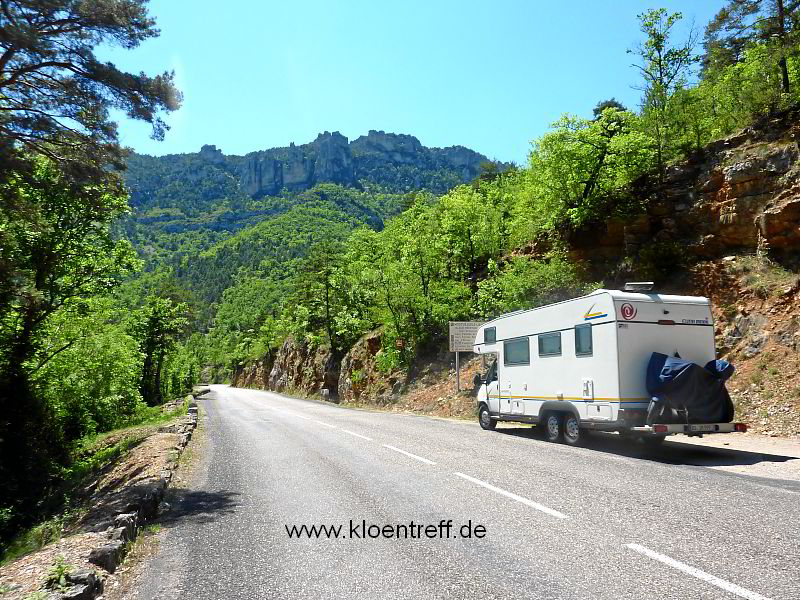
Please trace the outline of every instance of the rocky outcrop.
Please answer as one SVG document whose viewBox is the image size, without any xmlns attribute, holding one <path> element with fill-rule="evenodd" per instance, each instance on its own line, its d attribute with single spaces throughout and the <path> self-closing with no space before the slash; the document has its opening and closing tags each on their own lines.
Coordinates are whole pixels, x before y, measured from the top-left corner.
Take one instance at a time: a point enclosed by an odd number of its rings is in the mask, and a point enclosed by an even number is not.
<svg viewBox="0 0 800 600">
<path fill-rule="evenodd" d="M 328 390 L 327 395 L 332 398 L 338 394 L 339 364 L 328 347 L 313 347 L 305 341 L 296 342 L 292 337 L 286 339 L 278 352 L 268 379 L 268 388 L 277 391 L 298 391 L 308 394 L 322 394 L 324 390 Z"/>
<path fill-rule="evenodd" d="M 268 357 L 248 364 L 236 370 L 232 379 L 232 384 L 237 387 L 244 387 L 298 393 L 305 395 L 321 395 L 333 400 L 337 399 L 340 364 L 328 347 L 314 347 L 304 341 L 299 342 L 290 337 L 285 340 L 273 358 Z"/>
<path fill-rule="evenodd" d="M 243 157 L 226 157 L 214 145 L 204 145 L 199 154 L 205 161 L 227 166 L 235 172 L 243 190 L 252 197 L 275 195 L 285 188 L 291 191 L 307 190 L 318 183 L 335 183 L 347 186 L 357 186 L 360 178 L 370 179 L 376 168 L 418 168 L 424 170 L 449 170 L 464 182 L 468 182 L 480 173 L 481 164 L 487 161 L 487 157 L 462 146 L 454 146 L 446 148 L 425 148 L 415 136 L 371 130 L 366 136 L 362 136 L 351 142 L 342 133 L 324 131 L 311 143 L 250 153 Z"/>
<path fill-rule="evenodd" d="M 270 373 L 274 363 L 274 357 L 266 357 L 257 361 L 251 362 L 236 369 L 233 375 L 232 384 L 237 387 L 260 389 L 268 389 Z"/>
<path fill-rule="evenodd" d="M 216 164 L 222 164 L 225 162 L 225 158 L 221 150 L 218 150 L 215 145 L 203 145 L 199 153 L 201 158 L 206 161 Z"/>
<path fill-rule="evenodd" d="M 316 140 L 311 144 L 316 150 L 316 159 L 314 165 L 314 182 L 321 182 L 338 183 L 344 185 L 355 185 L 354 165 L 352 153 L 346 137 L 337 132 L 330 133 L 326 131 L 318 136 Z"/>
<path fill-rule="evenodd" d="M 788 113 L 756 127 L 751 127 L 711 144 L 692 160 L 670 167 L 661 186 L 640 181 L 631 193 L 645 199 L 646 213 L 625 222 L 612 219 L 593 231 L 582 231 L 571 240 L 576 258 L 616 257 L 623 253 L 634 254 L 642 247 L 652 242 L 676 243 L 699 258 L 712 258 L 743 250 L 755 250 L 761 243 L 776 252 L 800 251 L 800 150 L 796 141 L 800 135 L 800 114 Z"/>
<path fill-rule="evenodd" d="M 377 368 L 377 359 L 382 346 L 382 329 L 367 333 L 359 339 L 339 362 L 327 347 L 314 347 L 303 341 L 299 342 L 290 337 L 285 340 L 273 358 L 266 357 L 261 360 L 252 362 L 236 370 L 232 380 L 233 386 L 286 392 L 309 396 L 318 396 L 338 402 L 358 402 L 368 397 L 370 403 L 388 404 L 397 398 L 404 385 L 403 375 L 396 373 L 385 374 Z"/>
<path fill-rule="evenodd" d="M 339 401 L 343 403 L 355 403 L 368 402 L 372 404 L 385 405 L 394 402 L 398 397 L 404 386 L 404 379 L 400 373 L 393 373 L 387 374 L 379 370 L 377 366 L 377 358 L 382 346 L 383 329 L 379 329 L 367 333 L 349 350 L 342 360 L 338 387 Z"/>
<path fill-rule="evenodd" d="M 277 194 L 283 186 L 282 164 L 275 159 L 263 156 L 259 152 L 247 156 L 240 174 L 240 182 L 245 192 L 250 196 L 273 195 Z"/>
<path fill-rule="evenodd" d="M 380 155 L 392 162 L 400 164 L 409 164 L 415 162 L 418 155 L 422 153 L 423 147 L 417 138 L 411 135 L 386 133 L 382 131 L 370 130 L 367 136 L 361 136 L 352 142 L 351 146 L 353 151 L 358 154 L 367 154 Z"/>
</svg>

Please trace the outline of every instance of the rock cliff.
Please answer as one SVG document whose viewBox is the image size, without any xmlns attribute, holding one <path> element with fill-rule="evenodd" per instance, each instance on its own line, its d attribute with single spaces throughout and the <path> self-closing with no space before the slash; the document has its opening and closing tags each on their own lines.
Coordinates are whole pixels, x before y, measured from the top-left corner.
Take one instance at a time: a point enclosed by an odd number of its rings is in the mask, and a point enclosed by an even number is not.
<svg viewBox="0 0 800 600">
<path fill-rule="evenodd" d="M 442 192 L 449 186 L 471 180 L 480 173 L 481 164 L 489 160 L 484 156 L 460 145 L 447 148 L 426 148 L 415 136 L 371 130 L 366 136 L 362 136 L 351 142 L 339 132 L 323 132 L 312 142 L 297 146 L 293 143 L 287 148 L 276 148 L 251 153 L 244 156 L 226 156 L 213 145 L 204 145 L 198 155 L 205 161 L 228 168 L 237 178 L 242 190 L 252 197 L 278 194 L 284 188 L 293 191 L 309 189 L 318 183 L 336 183 L 347 186 L 357 186 L 362 179 L 385 185 L 395 191 L 409 191 L 397 188 L 406 180 L 405 188 L 421 187 L 442 187 L 433 191 Z M 444 176 L 441 185 L 431 172 Z"/>
<path fill-rule="evenodd" d="M 632 194 L 645 200 L 646 213 L 626 222 L 611 218 L 600 229 L 579 232 L 570 243 L 578 258 L 617 257 L 623 254 L 634 255 L 643 246 L 653 241 L 678 244 L 698 259 L 718 257 L 733 252 L 755 250 L 760 244 L 776 253 L 797 252 L 800 248 L 800 151 L 797 146 L 800 135 L 800 113 L 793 111 L 746 129 L 711 144 L 690 160 L 668 168 L 662 185 L 643 179 L 634 186 Z"/>
<path fill-rule="evenodd" d="M 284 341 L 274 357 L 266 357 L 261 360 L 242 366 L 235 371 L 232 381 L 233 386 L 273 390 L 279 392 L 298 393 L 302 395 L 320 395 L 336 400 L 338 389 L 340 365 L 328 347 L 313 347 L 304 341 L 297 341 L 290 337 Z"/>
</svg>

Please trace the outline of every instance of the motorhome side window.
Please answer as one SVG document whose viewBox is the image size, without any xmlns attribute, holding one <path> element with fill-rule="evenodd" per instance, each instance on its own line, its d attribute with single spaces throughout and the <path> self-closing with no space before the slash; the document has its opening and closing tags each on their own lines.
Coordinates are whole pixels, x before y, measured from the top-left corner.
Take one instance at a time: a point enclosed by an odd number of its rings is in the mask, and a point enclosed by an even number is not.
<svg viewBox="0 0 800 600">
<path fill-rule="evenodd" d="M 561 355 L 561 332 L 553 332 L 555 333 L 538 334 L 538 340 L 539 356 L 557 356 Z"/>
<path fill-rule="evenodd" d="M 484 343 L 496 343 L 496 327 L 491 328 L 486 328 L 484 331 Z"/>
<path fill-rule="evenodd" d="M 504 366 L 525 365 L 530 365 L 530 347 L 528 337 L 509 340 L 504 341 Z"/>
<path fill-rule="evenodd" d="M 591 356 L 593 352 L 592 339 L 592 328 L 591 324 L 575 325 L 575 350 L 576 356 Z"/>
</svg>

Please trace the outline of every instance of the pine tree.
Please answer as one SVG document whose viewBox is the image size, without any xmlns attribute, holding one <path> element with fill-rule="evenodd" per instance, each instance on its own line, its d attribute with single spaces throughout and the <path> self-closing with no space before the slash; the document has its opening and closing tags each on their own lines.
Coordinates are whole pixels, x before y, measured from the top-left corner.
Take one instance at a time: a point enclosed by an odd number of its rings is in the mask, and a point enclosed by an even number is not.
<svg viewBox="0 0 800 600">
<path fill-rule="evenodd" d="M 131 49 L 160 33 L 147 12 L 147 0 L 0 0 L 0 157 L 0 174 L 16 167 L 32 154 L 43 154 L 56 162 L 78 181 L 109 181 L 109 165 L 123 167 L 124 153 L 118 142 L 117 129 L 109 114 L 110 109 L 120 109 L 130 118 L 152 123 L 152 137 L 161 139 L 168 128 L 161 117 L 162 111 L 174 110 L 180 105 L 181 95 L 173 85 L 173 74 L 168 72 L 153 76 L 123 72 L 110 62 L 103 62 L 96 57 L 95 50 L 101 44 Z"/>
<path fill-rule="evenodd" d="M 796 45 L 800 13 L 800 0 L 729 0 L 706 28 L 704 46 L 703 68 L 705 73 L 733 64 L 741 60 L 743 52 L 749 44 L 760 42 L 775 47 L 780 79 L 781 92 L 788 94 L 790 90 L 790 82 L 787 61 L 787 57 Z"/>
</svg>

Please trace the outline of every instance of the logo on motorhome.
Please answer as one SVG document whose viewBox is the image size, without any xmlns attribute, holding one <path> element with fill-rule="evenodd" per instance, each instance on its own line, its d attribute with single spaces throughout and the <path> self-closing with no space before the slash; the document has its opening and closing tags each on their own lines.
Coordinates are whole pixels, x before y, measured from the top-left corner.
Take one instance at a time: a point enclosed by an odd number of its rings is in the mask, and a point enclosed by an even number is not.
<svg viewBox="0 0 800 600">
<path fill-rule="evenodd" d="M 621 304 L 620 311 L 623 319 L 628 320 L 632 320 L 636 315 L 638 311 L 632 304 L 628 303 Z"/>
<path fill-rule="evenodd" d="M 584 320 L 587 321 L 605 317 L 607 316 L 607 313 L 597 312 L 593 312 L 594 307 L 594 303 L 584 315 Z"/>
</svg>

